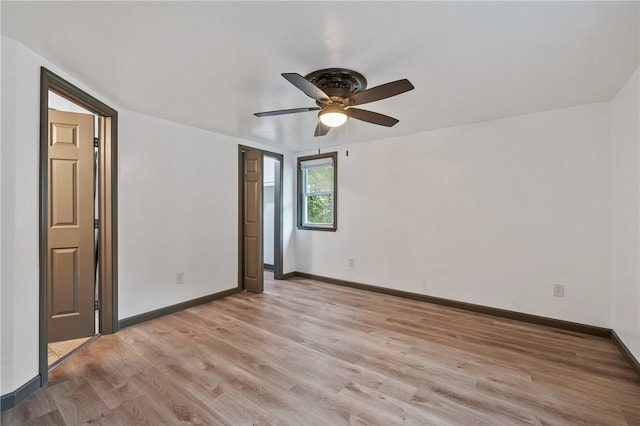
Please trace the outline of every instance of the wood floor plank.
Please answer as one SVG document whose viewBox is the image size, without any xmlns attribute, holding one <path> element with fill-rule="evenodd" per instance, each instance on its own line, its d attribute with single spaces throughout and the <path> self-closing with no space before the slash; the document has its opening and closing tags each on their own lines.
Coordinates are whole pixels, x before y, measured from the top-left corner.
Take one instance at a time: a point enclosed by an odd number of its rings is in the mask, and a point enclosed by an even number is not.
<svg viewBox="0 0 640 426">
<path fill-rule="evenodd" d="M 78 424 L 115 425 L 211 424 L 220 425 L 398 425 L 402 424 L 465 425 L 640 425 L 640 381 L 611 340 L 385 295 L 303 279 L 276 281 L 267 273 L 264 294 L 241 293 L 124 329 L 113 335 L 103 336 L 51 372 L 48 385 L 0 417 L 2 425 L 74 425 Z"/>
<path fill-rule="evenodd" d="M 63 418 L 58 410 L 56 410 L 48 413 L 28 422 L 20 423 L 17 424 L 32 426 L 63 426 L 67 424 Z"/>
<path fill-rule="evenodd" d="M 82 377 L 78 377 L 52 386 L 47 390 L 51 393 L 60 413 L 66 424 L 81 424 L 95 417 L 100 416 L 110 411 L 96 392 L 92 388 L 89 382 Z"/>
<path fill-rule="evenodd" d="M 161 414 L 155 409 L 152 401 L 145 395 L 125 400 L 118 406 L 106 414 L 102 414 L 86 422 L 93 425 L 146 425 L 150 426 L 167 423 L 169 419 L 161 417 Z"/>
<path fill-rule="evenodd" d="M 28 424 L 43 424 L 38 420 L 46 417 L 55 418 L 61 418 L 51 394 L 47 392 L 37 392 L 30 397 L 30 404 L 20 404 L 13 409 L 2 413 L 2 420 L 0 424 Z M 64 420 L 60 420 L 57 424 L 64 424 Z M 53 425 L 57 423 L 52 420 Z"/>
</svg>

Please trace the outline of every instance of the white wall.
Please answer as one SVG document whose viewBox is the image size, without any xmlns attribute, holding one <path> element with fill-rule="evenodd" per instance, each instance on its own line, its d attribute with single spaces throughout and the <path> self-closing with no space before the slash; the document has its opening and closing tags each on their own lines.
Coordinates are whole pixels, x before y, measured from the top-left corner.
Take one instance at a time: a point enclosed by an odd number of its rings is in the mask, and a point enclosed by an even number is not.
<svg viewBox="0 0 640 426">
<path fill-rule="evenodd" d="M 237 182 L 238 141 L 205 131 L 132 112 L 127 112 L 120 117 L 118 218 L 119 228 L 119 317 L 124 318 L 231 288 L 237 287 L 237 255 L 238 203 L 237 186 L 228 182 Z M 184 273 L 184 283 L 176 284 L 176 273 Z"/>
<path fill-rule="evenodd" d="M 2 68 L 1 85 L 2 91 L 1 134 L 2 138 L 1 153 L 2 202 L 0 224 L 2 246 L 1 257 L 1 330 L 0 393 L 5 394 L 15 390 L 38 375 L 39 261 L 38 215 L 39 207 L 39 130 L 40 66 L 45 66 L 108 104 L 114 105 L 98 95 L 22 45 L 2 36 Z"/>
<path fill-rule="evenodd" d="M 40 67 L 44 66 L 119 111 L 118 180 L 119 319 L 146 312 L 237 286 L 237 184 L 238 144 L 267 148 L 262 146 L 125 110 L 97 93 L 21 44 L 2 36 L 1 184 L 0 225 L 1 242 L 0 341 L 0 395 L 11 393 L 38 375 L 39 262 L 38 247 L 39 100 Z M 295 271 L 294 221 L 292 207 L 284 211 L 284 272 Z M 279 152 L 285 155 L 285 203 L 291 203 L 295 177 L 293 156 L 287 152 Z M 176 284 L 176 272 L 184 272 L 184 284 Z"/>
<path fill-rule="evenodd" d="M 6 37 L 2 37 L 2 116 L 1 143 L 2 209 L 0 223 L 2 237 L 1 306 L 1 350 L 0 393 L 4 394 L 21 386 L 38 374 L 38 326 L 39 274 L 38 270 L 39 256 L 38 222 L 39 126 L 39 96 L 40 66 L 44 65 L 57 72 L 56 68 L 21 45 Z"/>
<path fill-rule="evenodd" d="M 84 114 L 90 114 L 95 116 L 95 114 L 76 104 L 49 90 L 48 95 L 48 108 L 58 110 L 60 111 L 73 112 Z M 98 133 L 96 129 L 96 138 Z"/>
<path fill-rule="evenodd" d="M 609 251 L 610 232 L 609 187 L 609 103 L 603 103 L 553 111 L 351 145 L 348 158 L 344 148 L 339 149 L 338 172 L 338 232 L 297 231 L 298 271 L 538 315 L 606 327 L 610 326 Z M 553 283 L 565 284 L 565 298 L 552 297 Z M 348 267 L 348 258 L 355 258 L 355 268 Z"/>
<path fill-rule="evenodd" d="M 612 299 L 612 327 L 632 353 L 640 362 L 640 200 L 640 96 L 639 72 L 637 69 L 614 99 L 611 106 L 611 146 L 612 190 L 611 194 L 612 216 L 611 271 Z"/>
</svg>

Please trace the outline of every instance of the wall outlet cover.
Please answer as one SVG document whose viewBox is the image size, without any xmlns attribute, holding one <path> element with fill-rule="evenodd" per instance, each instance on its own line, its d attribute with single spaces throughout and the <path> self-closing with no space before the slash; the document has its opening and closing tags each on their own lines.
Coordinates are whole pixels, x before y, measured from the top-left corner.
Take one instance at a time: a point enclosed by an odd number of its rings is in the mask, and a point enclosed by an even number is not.
<svg viewBox="0 0 640 426">
<path fill-rule="evenodd" d="M 554 284 L 553 287 L 553 296 L 558 297 L 564 297 L 564 285 L 560 284 Z"/>
</svg>

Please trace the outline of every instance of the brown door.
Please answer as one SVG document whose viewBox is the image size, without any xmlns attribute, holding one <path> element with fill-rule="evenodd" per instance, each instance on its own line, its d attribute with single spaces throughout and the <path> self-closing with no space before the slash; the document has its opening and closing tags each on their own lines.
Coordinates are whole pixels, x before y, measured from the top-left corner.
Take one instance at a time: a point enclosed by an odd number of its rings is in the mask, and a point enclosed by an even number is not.
<svg viewBox="0 0 640 426">
<path fill-rule="evenodd" d="M 47 285 L 48 341 L 53 342 L 95 335 L 94 296 L 94 200 L 93 194 L 94 176 L 93 152 L 94 118 L 90 115 L 50 110 L 48 127 L 49 141 L 48 154 L 49 158 L 48 217 L 48 260 Z"/>
<path fill-rule="evenodd" d="M 263 153 L 259 150 L 246 150 L 244 154 L 243 163 L 244 175 L 243 208 L 243 288 L 248 291 L 259 293 L 263 292 L 263 269 L 262 204 L 263 172 L 262 174 Z"/>
</svg>

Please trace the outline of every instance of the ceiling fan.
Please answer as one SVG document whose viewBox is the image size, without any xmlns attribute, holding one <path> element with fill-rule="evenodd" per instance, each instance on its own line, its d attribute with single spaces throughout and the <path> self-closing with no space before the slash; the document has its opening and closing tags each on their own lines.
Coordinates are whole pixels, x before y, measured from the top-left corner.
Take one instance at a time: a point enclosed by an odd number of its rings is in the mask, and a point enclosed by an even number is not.
<svg viewBox="0 0 640 426">
<path fill-rule="evenodd" d="M 329 68 L 312 72 L 305 76 L 295 73 L 283 73 L 282 76 L 308 96 L 316 101 L 317 106 L 313 107 L 287 109 L 255 113 L 254 115 L 260 117 L 280 115 L 312 111 L 318 111 L 319 122 L 313 136 L 325 136 L 331 128 L 340 126 L 346 122 L 349 117 L 375 124 L 390 127 L 396 124 L 399 120 L 389 116 L 374 112 L 352 107 L 395 96 L 415 88 L 407 79 L 398 80 L 368 89 L 366 89 L 367 82 L 363 75 L 352 70 L 341 68 Z"/>
</svg>

